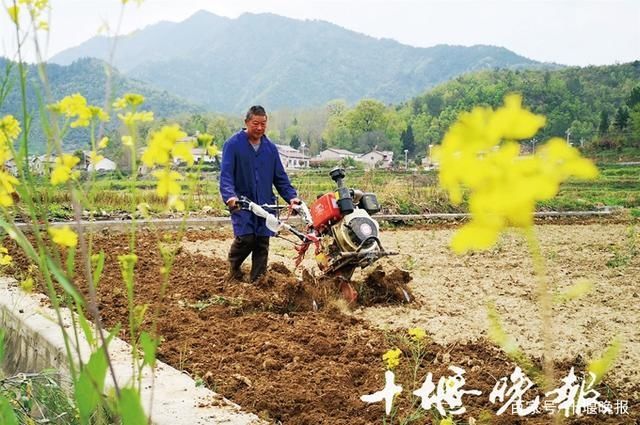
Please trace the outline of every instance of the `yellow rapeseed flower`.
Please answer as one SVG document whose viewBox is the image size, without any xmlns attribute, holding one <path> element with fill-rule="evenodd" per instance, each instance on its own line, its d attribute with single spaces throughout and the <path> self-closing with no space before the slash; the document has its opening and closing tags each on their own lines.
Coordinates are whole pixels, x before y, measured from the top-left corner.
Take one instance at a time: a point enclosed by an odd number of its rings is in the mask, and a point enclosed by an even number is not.
<svg viewBox="0 0 640 425">
<path fill-rule="evenodd" d="M 181 174 L 175 171 L 164 169 L 153 172 L 153 176 L 157 178 L 158 182 L 156 192 L 160 197 L 164 198 L 170 195 L 179 195 L 181 191 L 181 185 L 177 182 L 183 178 Z"/>
<path fill-rule="evenodd" d="M 4 207 L 8 207 L 14 204 L 13 197 L 10 195 L 16 191 L 15 186 L 19 184 L 19 180 L 17 178 L 3 170 L 0 170 L 0 206 Z"/>
<path fill-rule="evenodd" d="M 103 149 L 107 147 L 109 143 L 109 138 L 105 136 L 106 137 L 102 137 L 100 141 L 98 143 L 98 147 L 101 149 Z"/>
<path fill-rule="evenodd" d="M 197 135 L 197 138 L 199 145 L 204 146 L 208 146 L 212 144 L 214 137 L 213 135 L 206 133 L 202 133 Z"/>
<path fill-rule="evenodd" d="M 126 93 L 124 96 L 125 102 L 126 100 L 127 105 L 136 107 L 137 106 L 141 105 L 144 101 L 145 99 L 143 95 L 135 93 Z"/>
<path fill-rule="evenodd" d="M 38 22 L 41 14 L 48 5 L 48 0 L 18 0 L 17 4 L 21 6 L 25 6 L 27 9 L 30 17 L 33 22 Z M 38 25 L 38 29 L 42 29 L 40 27 L 41 21 Z M 17 19 L 15 22 L 17 25 Z"/>
<path fill-rule="evenodd" d="M 440 420 L 439 425 L 456 425 L 451 417 L 447 417 Z"/>
<path fill-rule="evenodd" d="M 22 290 L 29 293 L 33 292 L 34 286 L 34 281 L 32 277 L 28 277 L 20 283 L 20 286 Z"/>
<path fill-rule="evenodd" d="M 186 137 L 186 133 L 183 132 L 178 125 L 171 125 L 169 126 L 164 126 L 159 130 L 153 133 L 148 145 L 141 158 L 144 164 L 150 167 L 156 165 L 165 165 L 169 163 L 172 155 L 177 158 L 183 158 L 188 162 L 190 157 L 193 164 L 193 159 L 190 150 L 187 157 L 185 152 L 179 146 L 174 149 L 177 141 Z"/>
<path fill-rule="evenodd" d="M 89 105 L 89 108 L 91 115 L 92 118 L 96 118 L 101 121 L 105 122 L 109 121 L 109 117 L 103 109 L 99 107 L 91 105 Z"/>
<path fill-rule="evenodd" d="M 548 141 L 533 155 L 521 156 L 518 140 L 531 138 L 545 124 L 546 118 L 522 108 L 520 95 L 507 95 L 503 106 L 494 111 L 490 108 L 478 107 L 469 112 L 462 113 L 446 134 L 441 145 L 433 149 L 434 160 L 440 163 L 439 183 L 448 193 L 453 203 L 461 203 L 463 189 L 469 189 L 469 210 L 473 219 L 457 232 L 451 242 L 452 249 L 459 253 L 490 248 L 494 245 L 501 231 L 510 226 L 524 228 L 532 226 L 534 209 L 537 201 L 550 199 L 557 194 L 561 182 L 569 177 L 592 178 L 597 177 L 597 169 L 590 161 L 582 157 L 578 150 L 568 145 L 563 139 L 555 138 Z"/>
<path fill-rule="evenodd" d="M 132 136 L 126 135 L 121 137 L 122 144 L 125 146 L 132 147 L 134 143 L 133 144 L 133 140 Z"/>
<path fill-rule="evenodd" d="M 154 120 L 153 112 L 147 111 L 143 111 L 139 112 L 128 112 L 124 114 L 118 114 L 118 116 L 126 126 L 130 126 L 138 122 L 150 122 Z"/>
<path fill-rule="evenodd" d="M 62 156 L 55 159 L 55 165 L 54 169 L 51 174 L 51 184 L 56 185 L 67 182 L 70 179 L 75 179 L 79 173 L 72 171 L 72 168 L 76 166 L 79 163 L 80 159 L 72 155 L 68 154 L 62 154 Z"/>
<path fill-rule="evenodd" d="M 0 265 L 8 265 L 12 263 L 12 258 L 8 253 L 8 251 L 6 247 L 2 246 L 0 246 Z"/>
<path fill-rule="evenodd" d="M 194 159 L 192 152 L 193 147 L 194 147 L 193 143 L 184 141 L 174 144 L 171 150 L 171 154 L 173 158 L 180 159 L 184 160 L 189 166 L 193 165 Z"/>
<path fill-rule="evenodd" d="M 19 6 L 15 5 L 17 6 L 11 6 L 7 8 L 7 11 L 11 20 L 15 25 L 19 25 L 19 13 L 20 11 Z"/>
<path fill-rule="evenodd" d="M 135 254 L 123 254 L 125 255 L 120 255 L 117 257 L 118 261 L 123 268 L 128 268 L 136 264 L 138 260 L 138 256 Z"/>
<path fill-rule="evenodd" d="M 91 151 L 89 156 L 89 160 L 90 164 L 95 165 L 104 159 L 104 156 L 100 155 L 95 151 Z"/>
<path fill-rule="evenodd" d="M 6 161 L 11 160 L 13 156 L 10 148 L 6 146 L 0 146 L 0 164 L 4 164 Z"/>
<path fill-rule="evenodd" d="M 207 151 L 209 155 L 213 157 L 217 156 L 220 152 L 217 146 L 215 145 L 211 145 L 207 147 Z"/>
<path fill-rule="evenodd" d="M 86 127 L 90 125 L 92 119 L 96 118 L 101 121 L 108 121 L 108 115 L 100 107 L 88 105 L 86 100 L 80 93 L 75 93 L 62 99 L 57 103 L 48 106 L 53 111 L 61 114 L 69 118 L 77 118 L 69 125 L 73 128 L 80 127 Z"/>
<path fill-rule="evenodd" d="M 426 337 L 426 332 L 424 329 L 416 327 L 417 328 L 412 328 L 408 330 L 408 333 L 410 337 L 413 341 L 418 342 L 424 340 Z"/>
<path fill-rule="evenodd" d="M 120 110 L 126 108 L 127 106 L 126 100 L 123 98 L 117 98 L 112 105 L 112 107 L 116 110 Z"/>
<path fill-rule="evenodd" d="M 140 105 L 144 102 L 144 96 L 134 93 L 126 93 L 122 97 L 117 99 L 113 104 L 113 108 L 117 110 L 124 109 L 128 107 L 132 107 L 134 108 Z"/>
<path fill-rule="evenodd" d="M 61 246 L 68 247 L 76 247 L 78 238 L 76 233 L 67 225 L 60 227 L 50 227 L 48 230 L 52 238 L 53 242 Z"/>
<path fill-rule="evenodd" d="M 400 358 L 402 354 L 401 350 L 397 348 L 386 351 L 383 355 L 383 361 L 385 362 L 388 369 L 391 370 L 398 366 L 400 362 Z"/>
<path fill-rule="evenodd" d="M 18 4 L 24 5 L 33 8 L 40 10 L 41 10 L 48 6 L 49 0 L 18 0 Z"/>
<path fill-rule="evenodd" d="M 5 115 L 0 121 L 0 146 L 3 146 L 16 140 L 19 135 L 21 131 L 20 125 L 19 121 L 15 119 L 12 115 Z"/>
<path fill-rule="evenodd" d="M 170 195 L 168 198 L 167 203 L 167 207 L 170 208 L 174 209 L 178 211 L 183 211 L 185 210 L 185 206 L 184 202 L 180 199 L 178 195 Z"/>
</svg>

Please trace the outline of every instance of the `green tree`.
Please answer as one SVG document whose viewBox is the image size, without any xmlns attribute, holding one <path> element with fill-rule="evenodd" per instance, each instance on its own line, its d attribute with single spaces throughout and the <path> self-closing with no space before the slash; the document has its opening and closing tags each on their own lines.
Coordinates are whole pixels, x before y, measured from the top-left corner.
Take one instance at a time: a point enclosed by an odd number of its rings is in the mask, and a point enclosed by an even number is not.
<svg viewBox="0 0 640 425">
<path fill-rule="evenodd" d="M 368 150 L 376 146 L 381 147 L 387 143 L 387 138 L 385 132 L 387 128 L 388 119 L 385 106 L 379 101 L 370 99 L 366 99 L 359 102 L 354 109 L 347 112 L 345 118 L 345 123 L 352 137 L 352 145 L 362 151 Z"/>
<path fill-rule="evenodd" d="M 371 99 L 366 99 L 359 102 L 354 109 L 350 110 L 347 114 L 347 125 L 356 137 L 364 133 L 384 130 L 387 122 L 385 115 L 385 106 L 379 101 Z"/>
<path fill-rule="evenodd" d="M 444 106 L 444 101 L 442 97 L 436 94 L 426 96 L 426 102 L 427 111 L 430 115 L 435 116 L 439 115 L 442 111 Z"/>
<path fill-rule="evenodd" d="M 617 109 L 616 114 L 614 120 L 614 124 L 615 128 L 621 131 L 625 130 L 628 126 L 630 117 L 629 110 L 626 106 L 622 106 Z"/>
<path fill-rule="evenodd" d="M 610 125 L 609 116 L 608 112 L 603 110 L 600 115 L 600 120 L 598 128 L 598 131 L 600 135 L 604 135 L 608 133 Z"/>
<path fill-rule="evenodd" d="M 218 116 L 208 121 L 206 129 L 206 133 L 213 135 L 213 142 L 220 148 L 226 140 L 231 137 L 232 133 L 229 122 L 223 117 Z"/>
<path fill-rule="evenodd" d="M 627 106 L 631 109 L 633 109 L 636 105 L 640 104 L 640 85 L 638 85 L 633 88 L 627 100 Z"/>
<path fill-rule="evenodd" d="M 409 124 L 406 130 L 402 132 L 401 138 L 402 146 L 402 150 L 407 150 L 409 155 L 413 156 L 415 152 L 416 145 L 413 132 L 412 126 Z"/>
<path fill-rule="evenodd" d="M 206 126 L 207 128 L 206 120 L 201 114 L 192 114 L 190 118 L 185 125 L 185 129 L 188 134 L 202 133 L 206 132 Z"/>
<path fill-rule="evenodd" d="M 592 123 L 578 120 L 574 120 L 571 125 L 569 129 L 572 139 L 581 144 L 579 145 L 583 148 L 584 142 L 588 141 L 592 139 L 594 135 L 594 127 Z"/>
<path fill-rule="evenodd" d="M 425 113 L 420 113 L 412 118 L 410 122 L 411 123 L 412 131 L 414 135 L 414 139 L 416 143 L 416 151 L 424 151 L 428 145 L 427 140 L 428 139 L 427 134 L 429 129 L 431 125 L 432 117 Z"/>
<path fill-rule="evenodd" d="M 629 136 L 631 140 L 633 146 L 640 148 L 640 104 L 637 104 L 630 112 L 630 134 Z"/>
<path fill-rule="evenodd" d="M 289 145 L 294 148 L 297 149 L 301 146 L 301 142 L 299 136 L 296 134 L 295 134 L 291 137 Z"/>
</svg>

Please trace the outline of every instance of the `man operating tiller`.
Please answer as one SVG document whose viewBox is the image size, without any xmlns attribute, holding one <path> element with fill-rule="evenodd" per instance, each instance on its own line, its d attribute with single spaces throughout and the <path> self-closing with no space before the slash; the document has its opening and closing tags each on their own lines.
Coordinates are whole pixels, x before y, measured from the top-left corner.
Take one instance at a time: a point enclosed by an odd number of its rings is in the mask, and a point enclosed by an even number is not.
<svg viewBox="0 0 640 425">
<path fill-rule="evenodd" d="M 274 233 L 266 226 L 265 219 L 247 210 L 239 208 L 238 202 L 241 197 L 250 199 L 258 204 L 275 204 L 276 198 L 271 188 L 275 187 L 277 191 L 287 203 L 294 205 L 300 202 L 280 159 L 276 146 L 265 135 L 267 124 L 267 115 L 263 106 L 252 106 L 248 111 L 245 118 L 245 128 L 235 134 L 226 141 L 223 148 L 220 178 L 220 192 L 223 200 L 230 210 L 235 238 L 229 251 L 229 277 L 237 279 L 241 277 L 240 266 L 251 253 L 252 261 L 250 280 L 253 282 L 266 273 L 270 238 Z"/>
</svg>

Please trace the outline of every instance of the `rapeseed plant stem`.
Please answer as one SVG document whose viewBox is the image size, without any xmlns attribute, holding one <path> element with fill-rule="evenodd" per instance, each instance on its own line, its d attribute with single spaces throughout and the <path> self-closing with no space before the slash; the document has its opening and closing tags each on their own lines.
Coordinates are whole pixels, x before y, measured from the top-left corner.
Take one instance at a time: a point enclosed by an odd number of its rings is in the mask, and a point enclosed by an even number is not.
<svg viewBox="0 0 640 425">
<path fill-rule="evenodd" d="M 526 228 L 524 232 L 529 248 L 537 281 L 537 289 L 540 312 L 541 324 L 541 338 L 543 342 L 543 355 L 544 391 L 547 392 L 553 388 L 554 377 L 553 354 L 553 291 L 550 285 L 546 270 L 545 262 L 541 252 L 539 242 L 536 236 L 533 228 Z"/>
</svg>

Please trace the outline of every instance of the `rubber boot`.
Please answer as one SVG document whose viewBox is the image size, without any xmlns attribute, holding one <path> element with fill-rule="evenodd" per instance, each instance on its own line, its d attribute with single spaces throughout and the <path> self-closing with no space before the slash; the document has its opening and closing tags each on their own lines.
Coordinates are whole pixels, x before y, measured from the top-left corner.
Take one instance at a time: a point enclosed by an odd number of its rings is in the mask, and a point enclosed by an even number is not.
<svg viewBox="0 0 640 425">
<path fill-rule="evenodd" d="M 256 236 L 254 247 L 252 254 L 252 264 L 250 276 L 251 282 L 254 282 L 262 276 L 266 274 L 268 259 L 270 237 L 260 236 Z"/>
<path fill-rule="evenodd" d="M 229 279 L 241 280 L 242 276 L 241 265 L 253 250 L 255 243 L 255 235 L 243 235 L 235 238 L 231 246 L 228 254 L 229 270 L 227 277 Z"/>
</svg>

